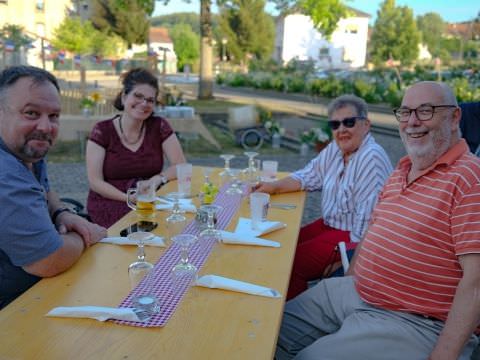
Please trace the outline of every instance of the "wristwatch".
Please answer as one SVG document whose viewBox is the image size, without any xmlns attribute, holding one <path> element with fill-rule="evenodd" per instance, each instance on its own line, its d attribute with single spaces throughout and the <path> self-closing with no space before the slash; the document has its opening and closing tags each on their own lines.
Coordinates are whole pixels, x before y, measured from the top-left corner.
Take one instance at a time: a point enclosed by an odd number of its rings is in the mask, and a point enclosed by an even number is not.
<svg viewBox="0 0 480 360">
<path fill-rule="evenodd" d="M 71 209 L 67 207 L 61 207 L 54 211 L 51 217 L 53 225 L 54 224 L 56 224 L 56 221 L 59 215 L 64 212 L 69 212 L 73 214 L 75 214 L 75 212 Z"/>
</svg>

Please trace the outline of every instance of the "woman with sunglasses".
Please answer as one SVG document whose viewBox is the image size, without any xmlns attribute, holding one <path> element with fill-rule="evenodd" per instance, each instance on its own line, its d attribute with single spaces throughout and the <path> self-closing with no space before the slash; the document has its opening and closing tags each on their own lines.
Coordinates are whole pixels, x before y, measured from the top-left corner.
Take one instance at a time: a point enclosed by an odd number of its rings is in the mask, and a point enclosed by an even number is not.
<svg viewBox="0 0 480 360">
<path fill-rule="evenodd" d="M 126 204 L 126 192 L 128 188 L 134 187 L 138 180 L 150 180 L 156 189 L 177 176 L 175 165 L 186 161 L 180 144 L 171 127 L 165 119 L 154 115 L 159 89 L 157 78 L 146 69 L 135 68 L 122 75 L 123 88 L 114 101 L 115 108 L 123 112 L 110 119 L 97 123 L 90 134 L 87 144 L 86 151 L 87 174 L 90 186 L 87 203 L 88 212 L 93 221 L 106 227 L 110 226 L 123 216 L 130 210 Z M 166 157 L 170 166 L 164 170 L 164 157 Z"/>
<path fill-rule="evenodd" d="M 385 181 L 392 171 L 392 165 L 384 149 L 376 143 L 370 132 L 370 124 L 367 105 L 364 100 L 353 95 L 343 95 L 333 100 L 328 107 L 329 125 L 333 132 L 334 140 L 302 169 L 295 172 L 289 176 L 274 182 L 260 183 L 255 190 L 272 194 L 302 190 L 311 191 L 322 190 L 322 218 L 304 227 L 300 230 L 287 298 L 290 299 L 307 289 L 307 282 L 322 277 L 331 264 L 340 260 L 340 256 L 335 250 L 339 242 L 344 241 L 350 249 L 361 240 L 369 222 L 371 213 Z"/>
</svg>

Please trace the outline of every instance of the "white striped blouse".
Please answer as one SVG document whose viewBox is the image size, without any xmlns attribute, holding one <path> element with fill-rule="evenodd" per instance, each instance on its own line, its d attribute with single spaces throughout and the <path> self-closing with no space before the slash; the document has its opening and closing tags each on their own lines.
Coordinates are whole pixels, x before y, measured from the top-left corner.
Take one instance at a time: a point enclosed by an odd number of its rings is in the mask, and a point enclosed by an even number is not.
<svg viewBox="0 0 480 360">
<path fill-rule="evenodd" d="M 359 148 L 350 158 L 345 167 L 342 152 L 334 140 L 321 153 L 307 164 L 304 168 L 289 175 L 301 183 L 302 190 L 311 191 L 322 190 L 322 201 L 321 206 L 323 219 L 327 225 L 340 230 L 350 231 L 350 241 L 359 242 L 362 238 L 370 221 L 370 217 L 377 200 L 378 195 L 392 170 L 392 166 L 388 156 L 382 147 L 376 143 L 372 135 L 368 133 Z"/>
</svg>

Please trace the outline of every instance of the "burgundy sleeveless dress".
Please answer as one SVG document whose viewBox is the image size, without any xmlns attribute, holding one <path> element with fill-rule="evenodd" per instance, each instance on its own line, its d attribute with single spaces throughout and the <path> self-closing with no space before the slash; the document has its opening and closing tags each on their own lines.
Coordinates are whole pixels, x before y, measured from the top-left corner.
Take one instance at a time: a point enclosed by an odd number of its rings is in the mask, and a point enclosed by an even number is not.
<svg viewBox="0 0 480 360">
<path fill-rule="evenodd" d="M 117 116 L 111 119 L 99 122 L 95 125 L 90 134 L 89 139 L 105 149 L 105 157 L 103 167 L 104 180 L 124 193 L 128 188 L 135 187 L 136 181 L 148 179 L 162 171 L 164 158 L 162 144 L 174 132 L 166 120 L 160 117 L 152 116 L 145 120 L 146 132 L 140 148 L 134 152 L 125 147 L 114 127 L 113 121 Z M 108 228 L 123 216 L 130 210 L 125 202 L 108 199 L 90 189 L 87 201 L 87 210 L 93 222 Z"/>
</svg>

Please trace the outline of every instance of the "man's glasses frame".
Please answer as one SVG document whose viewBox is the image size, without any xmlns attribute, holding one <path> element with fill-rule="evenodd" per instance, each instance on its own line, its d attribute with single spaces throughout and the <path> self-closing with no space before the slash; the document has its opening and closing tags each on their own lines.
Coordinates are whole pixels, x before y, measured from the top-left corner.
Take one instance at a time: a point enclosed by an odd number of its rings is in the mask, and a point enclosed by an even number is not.
<svg viewBox="0 0 480 360">
<path fill-rule="evenodd" d="M 417 119 L 421 121 L 427 121 L 432 119 L 435 112 L 437 108 L 456 108 L 459 106 L 453 105 L 431 105 L 425 104 L 421 105 L 414 109 L 411 109 L 406 107 L 402 107 L 394 109 L 393 112 L 398 122 L 408 122 L 411 116 L 411 113 L 414 112 Z"/>
<path fill-rule="evenodd" d="M 340 126 L 342 123 L 345 128 L 353 128 L 355 125 L 357 120 L 366 120 L 366 117 L 358 116 L 355 116 L 351 117 L 347 117 L 340 121 L 341 120 L 329 120 L 328 122 L 328 126 L 333 130 L 337 130 Z"/>
</svg>

